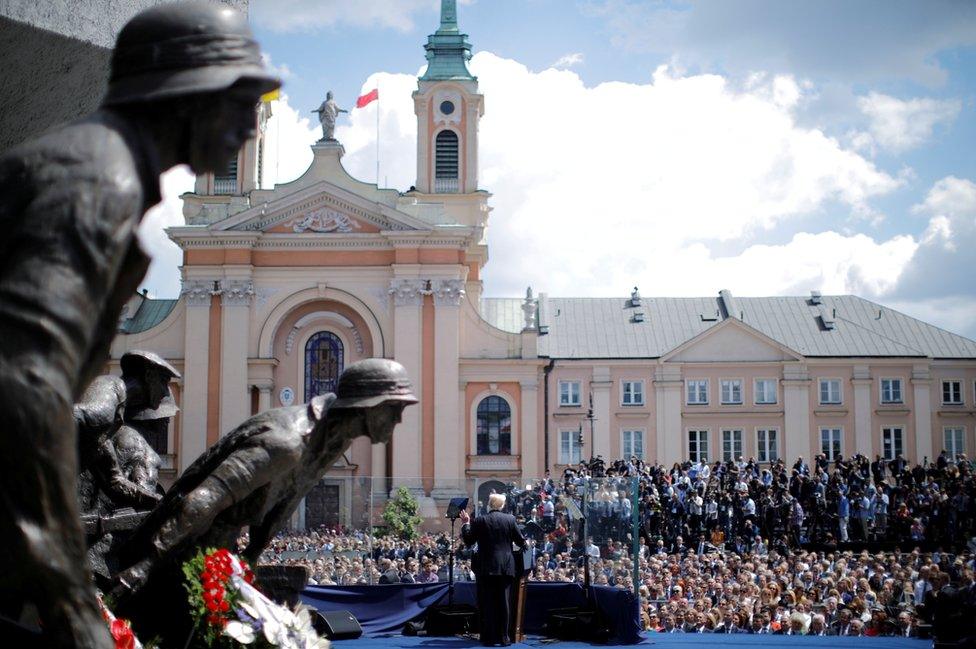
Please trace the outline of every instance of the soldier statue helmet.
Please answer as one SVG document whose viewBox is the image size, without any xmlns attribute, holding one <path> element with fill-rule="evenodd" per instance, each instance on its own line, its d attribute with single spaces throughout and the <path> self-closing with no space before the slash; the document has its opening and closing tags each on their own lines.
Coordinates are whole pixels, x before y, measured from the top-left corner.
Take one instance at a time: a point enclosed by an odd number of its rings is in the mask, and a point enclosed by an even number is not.
<svg viewBox="0 0 976 649">
<path fill-rule="evenodd" d="M 265 69 L 258 46 L 244 16 L 228 6 L 206 2 L 186 2 L 172 4 L 166 3 L 142 12 L 129 21 L 119 33 L 112 59 L 108 91 L 103 103 L 108 106 L 149 101 L 223 90 L 240 82 L 253 83 L 262 94 L 278 88 L 282 83 Z"/>
</svg>

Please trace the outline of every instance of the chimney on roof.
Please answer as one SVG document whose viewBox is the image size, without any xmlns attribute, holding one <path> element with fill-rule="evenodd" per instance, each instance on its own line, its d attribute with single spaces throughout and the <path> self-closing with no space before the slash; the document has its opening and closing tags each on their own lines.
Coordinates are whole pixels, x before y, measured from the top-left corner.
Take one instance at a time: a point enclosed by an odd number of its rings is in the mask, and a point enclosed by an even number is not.
<svg viewBox="0 0 976 649">
<path fill-rule="evenodd" d="M 742 311 L 738 308 L 734 297 L 729 289 L 722 289 L 719 294 L 719 300 L 724 320 L 730 317 L 742 319 Z"/>
<path fill-rule="evenodd" d="M 537 330 L 539 335 L 544 335 L 549 333 L 549 307 L 546 293 L 539 293 L 536 305 L 536 322 Z"/>
<path fill-rule="evenodd" d="M 817 290 L 810 290 L 810 305 L 820 305 L 822 302 L 822 296 L 821 291 Z"/>
<path fill-rule="evenodd" d="M 637 307 L 641 306 L 641 296 L 639 292 L 638 287 L 635 286 L 631 294 L 630 303 L 632 307 Z"/>
</svg>

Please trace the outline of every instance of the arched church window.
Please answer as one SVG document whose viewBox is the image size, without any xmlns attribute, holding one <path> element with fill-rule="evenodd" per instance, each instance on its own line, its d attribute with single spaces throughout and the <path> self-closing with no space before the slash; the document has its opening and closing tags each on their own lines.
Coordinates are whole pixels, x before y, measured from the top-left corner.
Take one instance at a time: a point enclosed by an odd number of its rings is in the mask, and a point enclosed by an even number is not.
<svg viewBox="0 0 976 649">
<path fill-rule="evenodd" d="M 511 424 L 512 420 L 510 407 L 504 399 L 498 396 L 488 396 L 479 403 L 477 410 L 477 455 L 511 455 Z"/>
<path fill-rule="evenodd" d="M 334 333 L 322 331 L 313 335 L 308 341 L 305 348 L 305 402 L 316 396 L 335 391 L 338 378 L 343 369 L 343 343 Z"/>
<path fill-rule="evenodd" d="M 442 193 L 458 192 L 459 162 L 459 143 L 457 134 L 450 130 L 442 130 L 437 134 L 435 144 L 435 191 Z"/>
</svg>

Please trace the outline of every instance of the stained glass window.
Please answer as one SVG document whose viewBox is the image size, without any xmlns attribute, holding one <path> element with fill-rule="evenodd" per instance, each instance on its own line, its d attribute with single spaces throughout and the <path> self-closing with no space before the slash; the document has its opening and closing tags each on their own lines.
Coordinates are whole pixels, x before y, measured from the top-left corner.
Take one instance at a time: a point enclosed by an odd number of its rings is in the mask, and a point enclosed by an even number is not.
<svg viewBox="0 0 976 649">
<path fill-rule="evenodd" d="M 503 398 L 496 396 L 488 396 L 480 402 L 477 409 L 477 455 L 511 455 L 511 410 L 508 404 Z"/>
<path fill-rule="evenodd" d="M 334 333 L 323 331 L 315 334 L 308 340 L 305 349 L 305 402 L 316 396 L 335 391 L 338 378 L 343 369 L 343 343 Z"/>
</svg>

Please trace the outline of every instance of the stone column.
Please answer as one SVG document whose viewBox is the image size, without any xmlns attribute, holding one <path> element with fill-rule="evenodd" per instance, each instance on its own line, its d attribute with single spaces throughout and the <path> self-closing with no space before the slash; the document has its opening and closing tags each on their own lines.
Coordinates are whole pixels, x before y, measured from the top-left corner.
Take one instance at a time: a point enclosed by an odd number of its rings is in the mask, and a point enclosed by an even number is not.
<svg viewBox="0 0 976 649">
<path fill-rule="evenodd" d="M 250 397 L 248 391 L 248 369 L 247 365 L 251 302 L 254 294 L 253 282 L 248 278 L 225 279 L 221 284 L 222 291 L 221 378 L 220 423 L 221 436 L 228 433 L 250 416 Z"/>
<path fill-rule="evenodd" d="M 272 402 L 274 386 L 272 381 L 262 381 L 254 383 L 258 390 L 258 411 L 263 412 L 272 408 Z"/>
<path fill-rule="evenodd" d="M 464 450 L 464 437 L 458 398 L 460 343 L 460 325 L 459 318 L 460 306 L 464 293 L 464 279 L 433 279 L 431 285 L 435 308 L 434 328 L 436 344 L 435 348 L 434 397 L 435 410 L 434 433 L 435 480 L 432 494 L 436 499 L 464 495 L 463 481 L 465 463 Z"/>
<path fill-rule="evenodd" d="M 941 450 L 942 440 L 937 443 L 933 443 L 931 389 L 932 382 L 930 368 L 926 365 L 915 365 L 913 368 L 911 381 L 913 389 L 915 441 L 915 458 L 908 458 L 920 463 L 927 456 L 931 461 L 937 454 L 936 448 Z M 906 447 L 906 457 L 908 457 L 908 451 Z"/>
<path fill-rule="evenodd" d="M 670 466 L 673 462 L 685 460 L 687 455 L 681 411 L 682 403 L 683 385 L 680 368 L 664 365 L 657 368 L 653 383 L 655 396 L 656 434 L 656 456 L 654 462 Z"/>
<path fill-rule="evenodd" d="M 215 279 L 194 278 L 183 280 L 181 296 L 186 307 L 185 327 L 183 386 L 181 409 L 181 435 L 177 470 L 181 472 L 206 450 L 207 404 L 210 306 L 212 297 L 220 292 Z"/>
<path fill-rule="evenodd" d="M 520 382 L 521 398 L 521 415 L 519 419 L 519 435 L 522 485 L 543 475 L 543 469 L 539 460 L 539 439 L 542 431 L 537 430 L 538 422 L 539 379 L 530 380 Z"/>
<path fill-rule="evenodd" d="M 784 399 L 784 446 L 780 453 L 781 457 L 792 459 L 802 455 L 806 460 L 810 460 L 810 455 L 817 446 L 810 434 L 810 406 L 809 391 L 810 381 L 807 369 L 805 365 L 792 366 L 787 364 L 784 369 L 784 377 L 782 383 Z"/>
<path fill-rule="evenodd" d="M 868 457 L 873 457 L 872 428 L 872 407 L 873 403 L 872 382 L 869 367 L 865 365 L 855 365 L 853 373 L 853 378 L 851 382 L 853 387 L 854 427 L 854 443 L 855 452 L 860 453 Z"/>
<path fill-rule="evenodd" d="M 593 369 L 591 384 L 591 389 L 593 401 L 593 413 L 597 420 L 593 422 L 592 447 L 591 452 L 594 456 L 602 455 L 606 462 L 612 461 L 610 441 L 611 409 L 610 393 L 612 384 L 609 366 L 598 366 Z M 585 422 L 583 426 L 589 426 L 589 422 Z M 586 430 L 587 438 L 590 431 Z"/>
<path fill-rule="evenodd" d="M 390 291 L 394 299 L 394 358 L 406 368 L 418 399 L 423 400 L 422 367 L 422 327 L 421 308 L 424 294 L 427 290 L 427 281 L 416 277 L 398 277 L 392 280 Z M 418 404 L 404 410 L 402 423 L 398 426 L 393 437 L 393 465 L 392 470 L 393 488 L 403 485 L 419 491 L 421 487 L 421 408 Z"/>
</svg>

